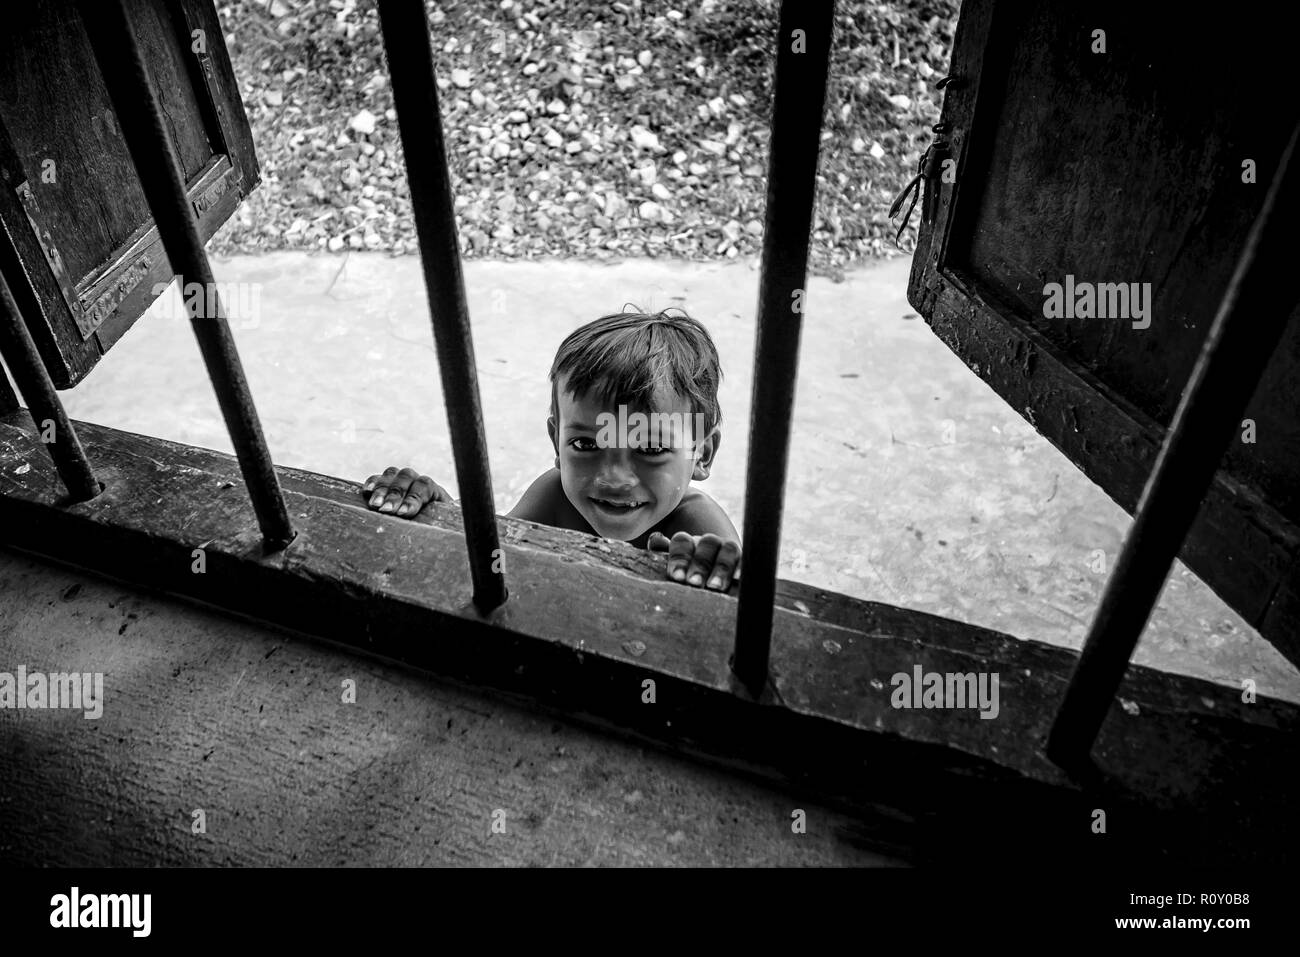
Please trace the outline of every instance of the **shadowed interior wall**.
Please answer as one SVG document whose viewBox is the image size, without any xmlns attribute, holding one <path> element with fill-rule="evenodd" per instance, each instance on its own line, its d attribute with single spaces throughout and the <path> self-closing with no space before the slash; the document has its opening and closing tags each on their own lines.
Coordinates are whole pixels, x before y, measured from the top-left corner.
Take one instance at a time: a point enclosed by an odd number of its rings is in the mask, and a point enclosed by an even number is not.
<svg viewBox="0 0 1300 957">
<path fill-rule="evenodd" d="M 105 672 L 103 717 L 89 721 L 76 711 L 0 710 L 0 862 L 40 865 L 582 865 L 586 864 L 865 865 L 897 863 L 858 848 L 847 817 L 756 783 L 417 675 L 249 623 L 0 550 L 0 670 Z M 791 832 L 793 810 L 807 811 L 807 834 Z M 342 703 L 344 679 L 356 681 L 356 704 Z M 195 809 L 205 810 L 206 834 L 192 834 Z M 504 810 L 505 833 L 492 833 L 493 811 Z"/>
</svg>

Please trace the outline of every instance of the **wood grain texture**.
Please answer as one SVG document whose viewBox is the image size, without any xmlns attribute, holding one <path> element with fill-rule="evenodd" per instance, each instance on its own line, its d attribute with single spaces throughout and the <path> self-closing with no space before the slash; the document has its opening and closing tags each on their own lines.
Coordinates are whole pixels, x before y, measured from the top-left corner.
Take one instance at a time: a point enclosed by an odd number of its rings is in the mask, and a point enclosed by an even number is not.
<svg viewBox="0 0 1300 957">
<path fill-rule="evenodd" d="M 0 425 L 0 529 L 8 544 L 400 662 L 753 774 L 809 788 L 841 808 L 887 807 L 929 821 L 919 857 L 945 856 L 945 841 L 984 821 L 1022 854 L 1039 854 L 1058 839 L 1074 853 L 1145 857 L 1158 852 L 1199 859 L 1272 856 L 1296 842 L 1286 792 L 1275 771 L 1295 761 L 1298 708 L 1268 699 L 1245 706 L 1236 690 L 1133 666 L 1096 749 L 1103 777 L 1083 784 L 1069 782 L 1038 751 L 1075 656 L 1066 651 L 931 616 L 781 582 L 773 645 L 773 702 L 755 703 L 735 686 L 727 666 L 736 600 L 664 581 L 660 564 L 625 546 L 517 520 L 500 519 L 511 600 L 486 619 L 473 611 L 457 510 L 439 505 L 424 524 L 366 512 L 357 485 L 282 468 L 279 475 L 300 535 L 285 552 L 266 558 L 232 457 L 77 423 L 107 490 L 91 503 L 54 510 L 57 480 L 37 452 L 34 431 L 21 412 Z M 983 721 L 974 711 L 894 709 L 891 705 L 892 675 L 923 671 L 1000 673 L 999 719 Z M 1096 806 L 1115 807 L 1124 842 L 1089 843 L 1088 814 Z M 1187 828 L 1203 829 L 1214 820 L 1214 838 L 1193 847 L 1184 840 Z M 205 549 L 207 573 L 192 573 L 193 549 Z M 656 681 L 656 704 L 641 701 L 646 679 Z M 1265 847 L 1247 839 L 1266 830 L 1275 839 Z"/>
<path fill-rule="evenodd" d="M 1186 61 L 1196 47 L 1236 50 L 1247 40 L 1241 24 L 1215 25 L 1192 18 L 1162 17 L 1159 9 L 1107 3 L 1102 10 L 1009 1 L 964 4 L 942 118 L 951 125 L 958 182 L 942 187 L 937 222 L 921 231 L 908 297 L 942 340 L 1024 417 L 1127 511 L 1134 511 L 1173 410 L 1216 309 L 1290 123 L 1270 114 L 1275 107 L 1243 92 L 1270 71 L 1285 70 L 1286 58 L 1263 57 L 1262 74 L 1220 75 Z M 1294 602 L 1300 542 L 1300 324 L 1295 317 L 1243 416 L 1255 420 L 1256 443 L 1234 442 L 1179 557 L 1293 663 L 1300 663 L 1300 622 Z M 1042 287 L 1069 274 L 1091 282 L 1152 282 L 1153 324 L 1143 331 L 1124 321 L 1044 319 Z M 1105 19 L 1109 54 L 1091 53 L 1091 29 Z M 1246 154 L 1257 161 L 1259 185 L 1242 184 L 1240 161 Z"/>
<path fill-rule="evenodd" d="M 0 189 L 0 219 L 6 235 L 0 242 L 0 259 L 57 388 L 69 388 L 82 378 L 156 298 L 152 289 L 175 275 L 159 241 L 142 242 L 153 226 L 141 186 L 72 0 L 59 0 L 18 10 L 0 41 L 0 59 L 7 67 L 0 85 L 0 168 L 6 189 Z M 131 0 L 130 9 L 192 198 L 209 186 L 206 177 L 220 178 L 227 186 L 200 215 L 201 236 L 209 239 L 259 180 L 250 129 L 238 93 L 215 10 L 207 0 Z M 72 297 L 90 296 L 128 278 L 135 282 L 94 332 L 79 330 L 41 245 L 56 251 Z M 192 29 L 202 29 L 207 49 L 203 62 L 192 50 Z M 55 163 L 53 183 L 43 177 L 47 160 Z M 31 197 L 26 209 L 13 191 L 21 188 Z"/>
</svg>

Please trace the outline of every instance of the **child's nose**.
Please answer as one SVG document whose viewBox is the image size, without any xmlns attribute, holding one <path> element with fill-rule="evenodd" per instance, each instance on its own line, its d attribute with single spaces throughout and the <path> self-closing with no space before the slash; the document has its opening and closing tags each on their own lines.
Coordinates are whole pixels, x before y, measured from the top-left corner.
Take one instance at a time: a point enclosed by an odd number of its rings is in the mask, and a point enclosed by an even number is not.
<svg viewBox="0 0 1300 957">
<path fill-rule="evenodd" d="M 604 456 L 597 478 L 598 483 L 603 487 L 609 490 L 625 489 L 635 485 L 637 481 L 635 471 L 632 467 L 629 455 L 615 455 Z"/>
</svg>

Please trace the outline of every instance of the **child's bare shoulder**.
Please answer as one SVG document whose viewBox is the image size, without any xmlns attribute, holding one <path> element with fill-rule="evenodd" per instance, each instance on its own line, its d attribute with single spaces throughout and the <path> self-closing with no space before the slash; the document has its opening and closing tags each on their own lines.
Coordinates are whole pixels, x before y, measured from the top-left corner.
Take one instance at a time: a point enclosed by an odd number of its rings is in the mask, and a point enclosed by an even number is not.
<svg viewBox="0 0 1300 957">
<path fill-rule="evenodd" d="M 593 531 L 565 495 L 559 469 L 553 468 L 537 477 L 508 516 L 527 520 L 554 527 L 582 531 L 594 535 Z"/>
<path fill-rule="evenodd" d="M 509 517 L 520 518 L 544 524 L 554 525 L 558 502 L 564 497 L 559 469 L 553 468 L 542 474 L 530 485 L 514 508 L 508 513 Z"/>
<path fill-rule="evenodd" d="M 670 537 L 678 531 L 684 531 L 692 535 L 715 534 L 722 538 L 739 541 L 739 534 L 724 509 L 709 494 L 690 486 L 675 510 L 663 521 L 659 530 Z"/>
</svg>

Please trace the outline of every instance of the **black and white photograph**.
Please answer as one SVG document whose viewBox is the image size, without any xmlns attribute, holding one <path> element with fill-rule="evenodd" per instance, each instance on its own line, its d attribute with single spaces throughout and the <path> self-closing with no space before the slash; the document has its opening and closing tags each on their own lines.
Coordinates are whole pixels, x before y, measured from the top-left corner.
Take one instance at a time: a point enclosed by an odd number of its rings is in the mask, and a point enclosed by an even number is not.
<svg viewBox="0 0 1300 957">
<path fill-rule="evenodd" d="M 678 920 L 707 901 L 756 916 L 774 905 L 744 894 L 745 871 L 781 872 L 786 894 L 872 899 L 871 926 L 939 920 L 955 877 L 963 902 L 1008 932 L 1050 917 L 1053 934 L 1242 943 L 1270 925 L 1268 882 L 1300 853 L 1295 783 L 1300 751 L 1300 286 L 1296 285 L 1300 112 L 1286 7 L 1060 0 L 34 0 L 5 8 L 0 45 L 0 862 L 21 892 L 0 906 L 7 927 L 84 941 L 215 941 L 182 903 L 192 887 L 254 921 L 391 889 L 419 910 L 430 888 L 511 888 L 680 898 Z M 590 885 L 577 874 L 598 867 L 626 874 Z M 558 883 L 503 870 L 565 871 Z M 314 920 L 302 942 L 333 938 Z M 697 889 L 686 872 L 722 872 Z"/>
</svg>

